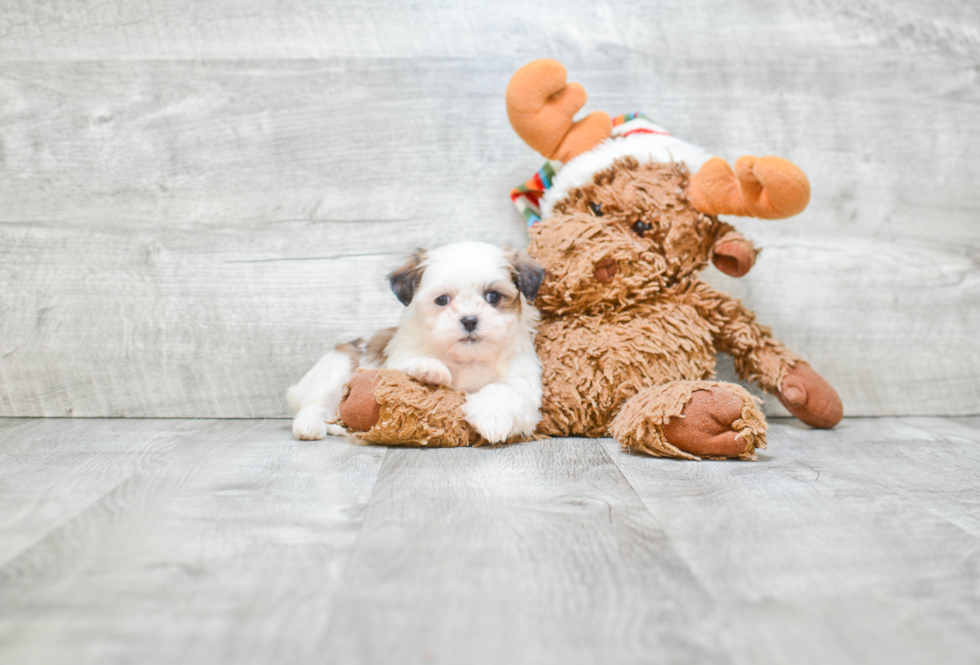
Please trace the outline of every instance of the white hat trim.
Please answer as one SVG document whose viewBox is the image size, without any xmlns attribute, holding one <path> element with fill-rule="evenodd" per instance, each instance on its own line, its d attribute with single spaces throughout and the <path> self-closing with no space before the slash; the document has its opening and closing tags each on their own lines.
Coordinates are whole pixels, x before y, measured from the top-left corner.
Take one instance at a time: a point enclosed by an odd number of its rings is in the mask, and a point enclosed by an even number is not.
<svg viewBox="0 0 980 665">
<path fill-rule="evenodd" d="M 655 163 L 683 162 L 693 174 L 712 156 L 701 148 L 669 135 L 638 133 L 608 139 L 595 148 L 574 158 L 562 167 L 541 199 L 541 218 L 551 216 L 553 206 L 568 196 L 570 190 L 591 182 L 595 174 L 611 166 L 615 160 L 632 155 L 640 164 Z"/>
</svg>

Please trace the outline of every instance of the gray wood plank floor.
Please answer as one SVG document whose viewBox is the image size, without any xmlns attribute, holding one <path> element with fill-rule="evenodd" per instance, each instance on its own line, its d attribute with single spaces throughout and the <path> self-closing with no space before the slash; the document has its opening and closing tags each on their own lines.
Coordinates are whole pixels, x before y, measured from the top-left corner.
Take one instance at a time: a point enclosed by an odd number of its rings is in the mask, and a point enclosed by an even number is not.
<svg viewBox="0 0 980 665">
<path fill-rule="evenodd" d="M 611 440 L 559 439 L 491 449 L 418 450 L 360 446 L 339 437 L 316 443 L 292 441 L 286 420 L 0 420 L 0 663 L 739 663 L 976 663 L 980 654 L 980 417 L 848 419 L 830 433 L 808 430 L 788 421 L 773 421 L 769 447 L 756 463 L 685 463 L 624 453 Z"/>
</svg>

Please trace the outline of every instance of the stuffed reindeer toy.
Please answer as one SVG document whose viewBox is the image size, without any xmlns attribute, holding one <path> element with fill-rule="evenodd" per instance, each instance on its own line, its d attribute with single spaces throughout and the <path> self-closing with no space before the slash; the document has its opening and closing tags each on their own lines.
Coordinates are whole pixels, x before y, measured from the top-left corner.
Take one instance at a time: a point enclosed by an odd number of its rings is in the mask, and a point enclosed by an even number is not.
<svg viewBox="0 0 980 665">
<path fill-rule="evenodd" d="M 511 198 L 530 225 L 528 253 L 547 270 L 535 301 L 541 315 L 535 346 L 543 366 L 543 397 L 538 436 L 614 436 L 622 446 L 654 455 L 691 459 L 755 458 L 755 450 L 765 446 L 766 422 L 757 400 L 739 385 L 713 380 L 718 350 L 731 354 L 740 377 L 773 394 L 795 417 L 816 428 L 832 428 L 843 416 L 841 400 L 827 381 L 770 333 L 741 302 L 708 286 L 698 275 L 710 261 L 725 274 L 740 278 L 752 268 L 758 250 L 718 214 L 778 219 L 798 214 L 808 205 L 809 181 L 798 167 L 778 157 L 741 157 L 735 167 L 674 136 L 638 113 L 612 119 L 600 111 L 572 121 L 587 99 L 582 86 L 566 83 L 565 67 L 552 60 L 537 60 L 515 73 L 505 95 L 511 125 L 523 140 L 549 160 L 537 174 L 512 192 Z M 355 374 L 340 408 L 341 419 L 355 437 L 374 442 L 407 445 L 478 445 L 482 441 L 460 414 L 461 396 L 450 388 L 423 386 L 397 371 L 372 371 Z"/>
</svg>

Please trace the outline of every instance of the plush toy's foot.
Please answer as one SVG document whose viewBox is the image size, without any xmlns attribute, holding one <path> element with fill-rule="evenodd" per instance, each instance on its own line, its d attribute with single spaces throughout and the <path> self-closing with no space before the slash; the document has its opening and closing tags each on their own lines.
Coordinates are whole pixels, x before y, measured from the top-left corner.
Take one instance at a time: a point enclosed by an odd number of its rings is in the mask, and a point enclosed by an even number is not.
<svg viewBox="0 0 980 665">
<path fill-rule="evenodd" d="M 679 381 L 646 389 L 629 400 L 622 408 L 609 428 L 624 447 L 634 448 L 653 455 L 694 459 L 708 458 L 717 459 L 733 458 L 755 459 L 755 449 L 765 447 L 766 422 L 757 400 L 738 385 L 703 381 Z"/>
<path fill-rule="evenodd" d="M 370 442 L 391 445 L 444 447 L 478 445 L 486 442 L 465 419 L 463 409 L 467 393 L 444 386 L 425 385 L 413 379 L 404 372 L 383 369 L 356 372 L 348 384 L 338 409 L 341 420 L 351 436 Z"/>
<path fill-rule="evenodd" d="M 670 419 L 664 426 L 664 434 L 668 442 L 688 453 L 699 456 L 736 457 L 744 451 L 746 443 L 737 437 L 739 433 L 733 427 L 733 423 L 741 417 L 742 399 L 719 385 L 709 390 L 702 390 L 694 392 L 681 414 Z"/>
<path fill-rule="evenodd" d="M 800 362 L 795 365 L 783 376 L 777 396 L 781 403 L 796 417 L 803 422 L 815 428 L 833 428 L 843 417 L 842 401 L 834 389 L 824 378 L 805 363 Z"/>
<path fill-rule="evenodd" d="M 381 380 L 381 374 L 373 369 L 355 373 L 348 384 L 340 401 L 339 414 L 346 427 L 353 431 L 365 432 L 371 429 L 378 421 L 381 411 L 381 406 L 374 398 L 374 393 Z"/>
<path fill-rule="evenodd" d="M 801 169 L 787 160 L 773 156 L 760 157 L 744 156 L 736 161 L 734 172 L 725 160 L 715 157 L 707 161 L 695 175 L 691 177 L 688 189 L 688 198 L 696 210 L 711 215 L 723 214 L 771 219 L 782 219 L 796 215 L 804 210 L 810 199 L 810 187 L 808 179 Z"/>
</svg>

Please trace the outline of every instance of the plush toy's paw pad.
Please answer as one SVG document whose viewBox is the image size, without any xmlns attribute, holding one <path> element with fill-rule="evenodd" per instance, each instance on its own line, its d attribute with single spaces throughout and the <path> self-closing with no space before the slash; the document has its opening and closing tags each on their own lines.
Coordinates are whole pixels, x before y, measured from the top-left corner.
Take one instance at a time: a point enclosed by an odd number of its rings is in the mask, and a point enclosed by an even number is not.
<svg viewBox="0 0 980 665">
<path fill-rule="evenodd" d="M 777 396 L 782 404 L 796 417 L 804 423 L 816 428 L 830 428 L 839 423 L 843 416 L 843 407 L 839 396 L 834 389 L 824 378 L 805 363 L 798 363 L 784 374 Z"/>
<path fill-rule="evenodd" d="M 450 385 L 452 381 L 452 376 L 450 371 L 446 365 L 440 361 L 430 358 L 419 358 L 411 361 L 404 370 L 408 375 L 424 383 L 431 385 Z"/>
<path fill-rule="evenodd" d="M 748 241 L 731 240 L 722 243 L 713 248 L 712 263 L 722 272 L 733 277 L 741 277 L 748 273 L 754 264 L 757 252 Z"/>
<path fill-rule="evenodd" d="M 346 387 L 339 406 L 339 415 L 345 426 L 354 431 L 368 431 L 376 424 L 380 416 L 381 406 L 375 401 L 374 392 L 381 379 L 380 372 L 370 370 L 356 373 L 350 380 Z"/>
<path fill-rule="evenodd" d="M 780 395 L 782 403 L 788 407 L 796 408 L 805 406 L 807 401 L 807 394 L 804 388 L 799 385 L 794 385 L 792 381 L 784 382 L 783 390 Z"/>
<path fill-rule="evenodd" d="M 300 410 L 295 417 L 292 424 L 292 429 L 294 437 L 299 440 L 320 440 L 324 439 L 327 433 L 327 428 L 326 424 L 318 414 L 305 410 Z"/>
<path fill-rule="evenodd" d="M 720 386 L 716 386 L 708 390 L 699 390 L 692 393 L 690 400 L 684 408 L 681 417 L 674 417 L 662 428 L 667 441 L 684 452 L 699 456 L 736 457 L 745 451 L 747 444 L 732 427 L 734 422 L 740 418 L 743 402 L 738 396 Z"/>
</svg>

